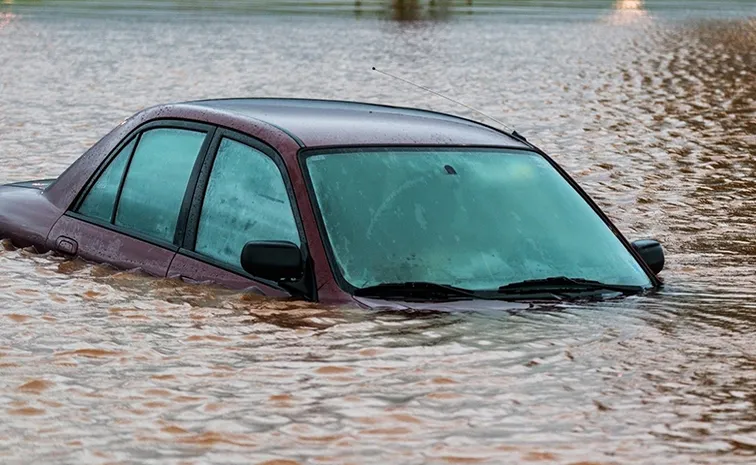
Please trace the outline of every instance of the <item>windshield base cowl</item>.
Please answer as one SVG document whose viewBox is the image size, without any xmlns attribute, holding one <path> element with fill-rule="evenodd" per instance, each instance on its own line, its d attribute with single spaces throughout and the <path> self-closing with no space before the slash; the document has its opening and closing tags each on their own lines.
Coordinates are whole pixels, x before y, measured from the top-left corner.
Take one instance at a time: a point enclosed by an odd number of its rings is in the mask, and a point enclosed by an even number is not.
<svg viewBox="0 0 756 465">
<path fill-rule="evenodd" d="M 498 312 L 503 311 L 514 312 L 532 309 L 537 304 L 530 302 L 519 302 L 496 300 L 489 300 L 475 299 L 448 301 L 411 301 L 396 299 L 389 299 L 354 296 L 353 299 L 359 304 L 367 309 L 391 311 L 406 311 L 410 310 L 423 311 L 454 312 Z"/>
</svg>

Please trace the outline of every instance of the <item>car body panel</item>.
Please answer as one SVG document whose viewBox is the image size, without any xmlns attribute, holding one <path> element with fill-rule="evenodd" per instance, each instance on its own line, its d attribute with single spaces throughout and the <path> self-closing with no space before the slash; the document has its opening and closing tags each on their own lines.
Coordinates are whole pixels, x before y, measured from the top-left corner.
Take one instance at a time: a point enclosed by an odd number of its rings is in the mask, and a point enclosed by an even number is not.
<svg viewBox="0 0 756 465">
<path fill-rule="evenodd" d="M 44 190 L 57 180 L 53 178 L 54 179 L 46 179 L 26 181 L 18 182 L 9 184 L 6 186 L 13 187 L 18 187 L 34 189 L 39 190 Z"/>
<path fill-rule="evenodd" d="M 310 148 L 325 146 L 352 145 L 479 145 L 508 145 L 514 147 L 527 148 L 522 142 L 484 125 L 453 116 L 428 111 L 400 108 L 381 105 L 347 102 L 287 99 L 230 99 L 190 102 L 190 105 L 231 112 L 241 116 L 262 119 L 287 130 L 297 138 L 303 146 Z"/>
<path fill-rule="evenodd" d="M 289 293 L 264 284 L 260 282 L 230 271 L 211 265 L 200 260 L 190 257 L 180 251 L 175 256 L 170 266 L 167 276 L 170 278 L 179 278 L 187 281 L 200 283 L 207 282 L 212 282 L 233 289 L 255 289 L 258 293 L 273 297 L 290 297 Z"/>
<path fill-rule="evenodd" d="M 20 246 L 27 246 L 34 245 L 41 251 L 45 251 L 47 236 L 55 221 L 65 212 L 52 203 L 48 199 L 40 189 L 17 185 L 0 186 L 0 237 L 8 238 Z"/>
<path fill-rule="evenodd" d="M 165 277 L 176 252 L 152 243 L 64 214 L 55 224 L 49 234 L 48 247 L 70 255 L 76 255 L 86 260 L 97 262 L 105 262 L 122 269 L 139 269 L 156 277 Z M 61 241 L 73 242 L 76 248 L 73 254 L 66 250 L 61 250 Z"/>
</svg>

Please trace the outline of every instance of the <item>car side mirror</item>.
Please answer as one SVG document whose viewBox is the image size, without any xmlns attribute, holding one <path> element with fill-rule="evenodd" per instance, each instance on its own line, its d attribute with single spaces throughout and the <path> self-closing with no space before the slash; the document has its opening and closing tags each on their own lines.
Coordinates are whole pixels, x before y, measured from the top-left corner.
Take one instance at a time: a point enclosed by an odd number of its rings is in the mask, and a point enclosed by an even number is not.
<svg viewBox="0 0 756 465">
<path fill-rule="evenodd" d="M 632 243 L 633 248 L 636 250 L 644 261 L 655 274 L 659 274 L 663 269 L 665 262 L 663 247 L 657 240 L 649 239 L 644 240 L 639 240 Z"/>
<path fill-rule="evenodd" d="M 241 254 L 241 265 L 246 272 L 254 276 L 276 282 L 280 282 L 300 278 L 304 270 L 304 264 L 300 248 L 292 242 L 284 241 L 254 241 L 246 244 Z"/>
</svg>

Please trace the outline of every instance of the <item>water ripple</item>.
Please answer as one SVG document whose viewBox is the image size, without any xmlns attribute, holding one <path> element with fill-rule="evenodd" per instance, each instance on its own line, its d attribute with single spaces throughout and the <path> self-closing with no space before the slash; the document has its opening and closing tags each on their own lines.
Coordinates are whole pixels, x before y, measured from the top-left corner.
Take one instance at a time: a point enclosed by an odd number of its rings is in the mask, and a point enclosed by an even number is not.
<svg viewBox="0 0 756 465">
<path fill-rule="evenodd" d="M 756 354 L 751 343 L 755 319 L 754 200 L 756 22 L 743 18 L 740 2 L 715 20 L 674 18 L 639 2 L 620 1 L 613 10 L 563 8 L 563 21 L 526 16 L 490 21 L 480 14 L 469 20 L 411 23 L 332 17 L 235 17 L 209 12 L 200 21 L 166 15 L 150 17 L 70 14 L 54 18 L 28 9 L 0 12 L 0 182 L 54 176 L 115 124 L 138 109 L 162 101 L 241 95 L 345 98 L 416 106 L 461 113 L 454 105 L 369 73 L 374 65 L 437 89 L 510 123 L 553 154 L 588 190 L 630 238 L 659 237 L 669 252 L 665 291 L 653 296 L 579 305 L 559 305 L 512 313 L 374 312 L 272 300 L 209 286 L 196 286 L 14 247 L 0 241 L 0 461 L 82 463 L 533 463 L 751 463 L 756 452 Z"/>
</svg>

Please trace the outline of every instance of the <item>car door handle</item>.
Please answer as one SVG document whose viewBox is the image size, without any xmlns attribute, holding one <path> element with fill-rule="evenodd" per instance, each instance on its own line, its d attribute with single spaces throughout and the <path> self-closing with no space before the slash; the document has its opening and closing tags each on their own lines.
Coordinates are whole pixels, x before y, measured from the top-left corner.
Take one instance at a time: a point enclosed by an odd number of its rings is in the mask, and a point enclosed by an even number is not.
<svg viewBox="0 0 756 465">
<path fill-rule="evenodd" d="M 59 236 L 56 241 L 56 250 L 62 253 L 69 255 L 76 255 L 78 248 L 78 243 L 74 240 L 70 238 L 63 236 Z"/>
</svg>

